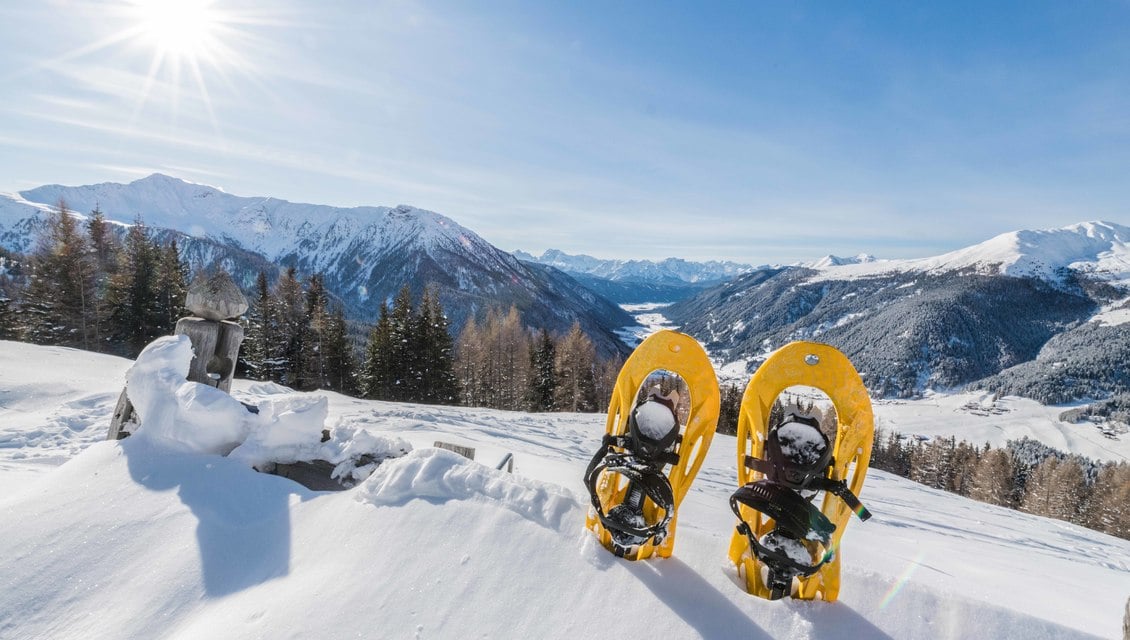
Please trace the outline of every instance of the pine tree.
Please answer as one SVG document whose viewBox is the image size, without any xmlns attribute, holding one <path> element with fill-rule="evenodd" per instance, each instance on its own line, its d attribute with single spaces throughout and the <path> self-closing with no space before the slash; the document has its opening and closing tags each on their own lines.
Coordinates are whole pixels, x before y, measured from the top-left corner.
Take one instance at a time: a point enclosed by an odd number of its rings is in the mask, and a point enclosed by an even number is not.
<svg viewBox="0 0 1130 640">
<path fill-rule="evenodd" d="M 588 412 L 595 411 L 597 406 L 593 381 L 594 375 L 595 349 L 591 341 L 582 331 L 578 322 L 574 322 L 569 332 L 561 342 L 557 350 L 556 373 L 559 382 L 558 393 L 558 405 L 562 411 L 577 412 Z"/>
<path fill-rule="evenodd" d="M 954 448 L 951 459 L 951 472 L 947 489 L 959 495 L 968 496 L 972 490 L 973 482 L 979 456 L 977 449 L 963 441 Z"/>
<path fill-rule="evenodd" d="M 1051 516 L 1053 507 L 1052 503 L 1054 492 L 1054 475 L 1061 461 L 1054 456 L 1047 458 L 1037 465 L 1027 481 L 1025 494 L 1020 506 L 1021 511 L 1043 516 Z"/>
<path fill-rule="evenodd" d="M 306 280 L 305 309 L 305 316 L 308 328 L 307 339 L 301 344 L 300 366 L 302 370 L 301 376 L 304 388 L 311 389 L 325 388 L 329 386 L 325 356 L 325 335 L 329 320 L 327 305 L 328 300 L 323 277 L 319 274 L 313 274 Z"/>
<path fill-rule="evenodd" d="M 306 313 L 305 296 L 294 268 L 290 266 L 277 283 L 275 309 L 277 313 L 280 348 L 277 359 L 277 365 L 280 376 L 279 382 L 297 389 L 303 390 L 307 388 L 304 376 L 303 358 L 307 344 L 310 340 L 310 323 Z"/>
<path fill-rule="evenodd" d="M 465 406 L 485 406 L 485 400 L 482 393 L 486 366 L 485 347 L 482 333 L 473 315 L 465 323 L 456 343 L 455 373 L 461 393 L 461 404 Z"/>
<path fill-rule="evenodd" d="M 406 284 L 400 291 L 394 301 L 389 317 L 388 370 L 389 370 L 390 400 L 401 401 L 410 401 L 418 392 L 418 375 L 419 365 L 416 355 L 416 328 L 414 318 L 413 302 L 410 288 Z"/>
<path fill-rule="evenodd" d="M 0 340 L 17 340 L 20 336 L 19 325 L 16 311 L 11 299 L 2 293 L 0 293 Z"/>
<path fill-rule="evenodd" d="M 1100 470 L 1082 515 L 1082 522 L 1085 526 L 1125 539 L 1130 539 L 1130 465 L 1123 463 L 1109 463 Z"/>
<path fill-rule="evenodd" d="M 96 205 L 87 222 L 87 232 L 93 259 L 93 283 L 94 289 L 92 315 L 93 319 L 92 326 L 94 348 L 99 351 L 105 351 L 111 349 L 105 331 L 109 321 L 111 310 L 107 302 L 110 280 L 116 271 L 118 255 L 122 249 L 111 231 L 100 209 Z"/>
<path fill-rule="evenodd" d="M 722 385 L 717 432 L 725 434 L 737 435 L 738 421 L 743 392 L 737 385 L 731 384 Z"/>
<path fill-rule="evenodd" d="M 31 259 L 32 275 L 25 297 L 25 319 L 24 334 L 31 341 L 42 344 L 54 344 L 90 349 L 95 348 L 95 293 L 94 265 L 85 236 L 79 232 L 77 221 L 61 200 L 48 219 L 47 227 Z"/>
<path fill-rule="evenodd" d="M 1003 449 L 989 449 L 980 458 L 975 467 L 969 493 L 970 497 L 985 503 L 1008 507 L 1013 507 L 1014 485 L 1014 475 L 1012 459 L 1008 452 Z"/>
<path fill-rule="evenodd" d="M 386 400 L 391 399 L 392 391 L 391 339 L 392 334 L 390 314 L 387 305 L 381 302 L 378 321 L 371 330 L 369 334 L 360 376 L 360 390 L 363 397 L 371 399 Z"/>
<path fill-rule="evenodd" d="M 155 331 L 158 335 L 172 334 L 179 319 L 188 315 L 188 311 L 184 307 L 187 294 L 188 266 L 181 261 L 176 240 L 172 239 L 165 247 L 157 249 L 158 256 L 156 280 L 154 284 L 156 292 L 155 319 L 156 324 Z"/>
<path fill-rule="evenodd" d="M 272 358 L 274 349 L 278 343 L 276 336 L 276 329 L 272 312 L 273 302 L 266 273 L 261 270 L 257 277 L 255 295 L 249 306 L 246 333 L 240 353 L 241 373 L 254 381 L 276 380 Z"/>
<path fill-rule="evenodd" d="M 123 249 L 119 256 L 116 272 L 110 280 L 107 298 L 109 310 L 109 325 L 105 333 L 112 340 L 117 343 L 125 355 L 134 356 L 146 345 L 160 334 L 158 330 L 160 323 L 157 301 L 157 275 L 158 251 L 147 235 L 146 228 L 139 217 L 128 230 Z"/>
<path fill-rule="evenodd" d="M 529 409 L 535 412 L 547 412 L 556 410 L 556 401 L 557 381 L 555 373 L 556 347 L 554 339 L 544 327 L 530 347 L 530 366 L 532 374 L 530 378 Z"/>
<path fill-rule="evenodd" d="M 1088 493 L 1082 467 L 1076 459 L 1069 457 L 1059 463 L 1051 477 L 1051 494 L 1047 509 L 1047 516 L 1070 522 L 1079 522 L 1081 508 Z"/>
<path fill-rule="evenodd" d="M 416 340 L 418 351 L 417 357 L 420 385 L 416 400 L 422 402 L 434 404 L 456 404 L 459 400 L 459 392 L 454 370 L 454 345 L 448 329 L 447 320 L 438 297 L 438 291 L 431 287 L 426 287 L 422 297 L 417 318 Z"/>
<path fill-rule="evenodd" d="M 353 346 L 348 334 L 348 328 L 341 305 L 334 305 L 333 310 L 329 313 L 324 331 L 323 341 L 325 352 L 326 373 L 328 382 L 328 388 L 346 394 L 352 394 L 357 391 L 356 368 Z"/>
</svg>

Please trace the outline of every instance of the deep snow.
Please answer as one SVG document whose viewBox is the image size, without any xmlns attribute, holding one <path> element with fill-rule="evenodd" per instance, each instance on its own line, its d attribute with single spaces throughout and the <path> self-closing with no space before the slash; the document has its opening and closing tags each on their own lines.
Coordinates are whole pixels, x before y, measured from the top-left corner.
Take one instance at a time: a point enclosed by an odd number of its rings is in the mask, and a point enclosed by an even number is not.
<svg viewBox="0 0 1130 640">
<path fill-rule="evenodd" d="M 983 505 L 873 470 L 861 496 L 876 516 L 867 523 L 852 522 L 843 541 L 844 584 L 839 603 L 767 602 L 745 595 L 725 557 L 734 521 L 725 499 L 734 487 L 735 439 L 718 435 L 681 511 L 674 558 L 633 564 L 610 556 L 582 528 L 585 501 L 580 476 L 603 431 L 603 415 L 522 413 L 362 401 L 330 393 L 306 394 L 327 399 L 326 427 L 405 439 L 415 451 L 384 464 L 356 489 L 340 493 L 313 493 L 285 479 L 254 472 L 244 461 L 167 446 L 158 439 L 135 437 L 119 442 L 101 442 L 129 361 L 82 352 L 3 342 L 0 347 L 0 499 L 0 638 L 302 637 L 449 638 L 501 637 L 712 638 L 1046 638 L 1119 637 L 1124 600 L 1130 593 L 1130 543 L 1061 522 Z M 284 387 L 237 381 L 234 396 L 251 404 L 293 397 Z M 436 439 L 475 447 L 481 464 L 429 447 Z M 492 469 L 506 451 L 516 455 L 515 475 Z"/>
</svg>

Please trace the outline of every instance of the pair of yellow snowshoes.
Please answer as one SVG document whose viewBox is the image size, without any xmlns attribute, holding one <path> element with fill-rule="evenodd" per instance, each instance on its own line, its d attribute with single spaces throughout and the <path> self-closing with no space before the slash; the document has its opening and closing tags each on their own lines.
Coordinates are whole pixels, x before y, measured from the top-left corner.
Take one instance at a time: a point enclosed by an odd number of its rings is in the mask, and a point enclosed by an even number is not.
<svg viewBox="0 0 1130 640">
<path fill-rule="evenodd" d="M 738 489 L 729 501 L 739 521 L 728 552 L 751 594 L 770 599 L 784 598 L 836 600 L 839 588 L 839 542 L 852 512 L 865 519 L 869 515 L 856 498 L 863 484 L 871 455 L 873 420 L 869 397 L 860 377 L 846 357 L 831 346 L 808 342 L 793 342 L 769 356 L 749 382 L 742 399 L 737 430 Z M 678 508 L 703 463 L 716 429 L 720 403 L 718 382 L 705 351 L 692 337 L 673 331 L 661 331 L 643 340 L 622 367 L 610 402 L 604 438 L 584 477 L 592 502 L 585 524 L 609 551 L 630 560 L 670 556 L 674 546 Z M 795 385 L 815 388 L 831 398 L 837 424 L 833 444 L 815 418 L 800 411 L 770 417 L 779 395 Z M 821 491 L 825 494 L 820 509 L 812 502 Z"/>
</svg>

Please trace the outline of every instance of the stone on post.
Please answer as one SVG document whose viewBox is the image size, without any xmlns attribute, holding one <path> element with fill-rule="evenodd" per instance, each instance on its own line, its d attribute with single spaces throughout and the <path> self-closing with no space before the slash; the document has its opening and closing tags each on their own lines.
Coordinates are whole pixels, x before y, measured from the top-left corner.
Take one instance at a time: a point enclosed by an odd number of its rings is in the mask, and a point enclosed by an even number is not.
<svg viewBox="0 0 1130 640">
<path fill-rule="evenodd" d="M 174 334 L 188 335 L 195 353 L 187 376 L 188 380 L 218 388 L 226 393 L 230 391 L 239 349 L 244 336 L 243 328 L 234 320 L 247 311 L 249 306 L 245 297 L 226 272 L 219 271 L 208 277 L 197 277 L 189 287 L 184 305 L 194 315 L 178 320 Z M 129 430 L 122 427 L 135 419 L 133 408 L 124 389 L 112 419 L 107 439 L 120 439 L 129 435 Z"/>
<path fill-rule="evenodd" d="M 247 311 L 249 306 L 245 297 L 226 272 L 220 271 L 207 278 L 199 277 L 190 285 L 186 298 L 186 308 L 195 315 L 178 320 L 175 333 L 188 335 L 193 345 L 195 354 L 187 378 L 229 392 L 243 335 L 243 327 L 233 320 Z"/>
</svg>

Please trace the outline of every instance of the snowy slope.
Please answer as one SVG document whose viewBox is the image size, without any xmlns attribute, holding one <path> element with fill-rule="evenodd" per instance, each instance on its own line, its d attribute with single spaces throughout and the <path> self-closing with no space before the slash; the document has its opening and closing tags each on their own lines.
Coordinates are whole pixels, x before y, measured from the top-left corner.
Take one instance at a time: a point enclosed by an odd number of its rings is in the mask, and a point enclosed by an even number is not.
<svg viewBox="0 0 1130 640">
<path fill-rule="evenodd" d="M 1013 276 L 1028 276 L 1053 281 L 1061 279 L 1059 270 L 1067 268 L 1083 271 L 1102 279 L 1130 286 L 1130 228 L 1113 222 L 1094 221 L 1080 223 L 1057 229 L 1015 231 L 1002 234 L 976 245 L 933 257 L 908 260 L 865 260 L 852 264 L 838 264 L 834 261 L 825 261 L 813 266 L 822 270 L 821 280 L 838 280 L 868 277 L 891 273 L 937 272 L 971 270 L 981 273 L 996 273 Z"/>
<path fill-rule="evenodd" d="M 601 415 L 531 414 L 360 401 L 328 393 L 330 427 L 359 427 L 408 439 L 417 450 L 388 463 L 355 490 L 330 494 L 311 492 L 279 477 L 258 474 L 233 459 L 176 450 L 136 436 L 121 442 L 99 442 L 128 361 L 67 350 L 0 342 L 0 462 L 0 540 L 0 638 L 301 638 L 305 637 L 472 638 L 485 637 L 734 638 L 1117 638 L 1125 596 L 1130 592 L 1130 543 L 1067 524 L 990 507 L 873 471 L 862 496 L 877 517 L 850 526 L 843 541 L 844 585 L 840 603 L 766 602 L 745 595 L 724 557 L 733 521 L 725 502 L 733 481 L 733 437 L 719 436 L 682 510 L 674 559 L 633 564 L 613 558 L 584 533 L 580 475 L 603 430 Z M 492 464 L 508 451 L 517 457 L 513 476 L 427 446 L 437 439 L 475 446 L 481 461 Z M 283 392 L 282 388 L 237 381 L 237 395 L 248 401 Z M 70 460 L 46 472 L 47 460 Z"/>
</svg>

